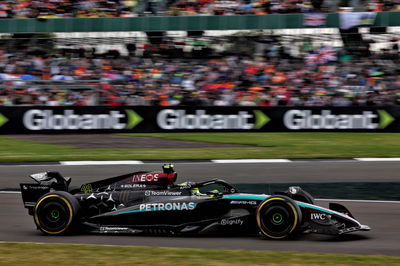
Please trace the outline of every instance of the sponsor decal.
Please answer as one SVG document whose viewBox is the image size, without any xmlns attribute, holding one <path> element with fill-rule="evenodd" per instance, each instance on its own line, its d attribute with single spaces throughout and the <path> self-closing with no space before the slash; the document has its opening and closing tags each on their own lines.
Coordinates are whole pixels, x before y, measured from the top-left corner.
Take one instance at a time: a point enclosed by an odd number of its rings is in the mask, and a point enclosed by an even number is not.
<svg viewBox="0 0 400 266">
<path fill-rule="evenodd" d="M 257 202 L 255 201 L 238 200 L 233 200 L 229 203 L 233 204 L 244 205 L 257 205 Z"/>
<path fill-rule="evenodd" d="M 143 118 L 134 111 L 130 109 L 125 110 L 125 111 L 128 117 L 128 121 L 125 128 L 128 129 L 132 129 L 138 125 L 139 123 L 143 121 Z"/>
<path fill-rule="evenodd" d="M 131 181 L 132 183 L 145 182 L 157 182 L 159 177 L 159 173 L 147 173 L 143 174 L 134 175 L 131 177 Z"/>
<path fill-rule="evenodd" d="M 254 129 L 260 129 L 266 125 L 270 120 L 270 118 L 261 111 L 259 110 L 253 110 L 253 112 L 255 116 L 255 122 Z"/>
<path fill-rule="evenodd" d="M 234 114 L 210 114 L 206 113 L 206 110 L 196 110 L 194 114 L 187 114 L 185 109 L 164 109 L 157 114 L 157 123 L 159 127 L 166 130 L 183 129 L 201 129 L 205 130 L 212 129 L 216 130 L 229 129 L 260 129 L 270 120 L 261 110 L 254 110 L 253 113 L 246 111 L 239 111 Z M 255 121 L 254 123 L 249 121 Z"/>
<path fill-rule="evenodd" d="M 384 129 L 385 128 L 395 120 L 395 118 L 387 112 L 384 110 L 377 110 L 378 114 L 379 114 L 379 118 L 380 120 L 378 128 L 380 129 Z"/>
<path fill-rule="evenodd" d="M 175 202 L 173 203 L 154 203 L 144 204 L 140 204 L 139 210 L 142 211 L 166 211 L 185 210 L 191 210 L 195 209 L 197 204 L 193 202 L 187 202 L 189 203 L 181 202 Z"/>
<path fill-rule="evenodd" d="M 220 223 L 222 225 L 230 225 L 228 226 L 235 225 L 241 225 L 239 226 L 243 225 L 244 221 L 241 219 L 222 219 Z"/>
<path fill-rule="evenodd" d="M 93 188 L 92 188 L 91 184 L 84 184 L 82 185 L 80 190 L 85 193 L 91 193 L 93 192 Z"/>
<path fill-rule="evenodd" d="M 182 190 L 186 189 L 190 189 L 192 185 L 190 184 L 185 184 L 183 185 L 179 184 L 178 186 L 180 187 L 178 188 Z"/>
<path fill-rule="evenodd" d="M 23 189 L 26 190 L 48 190 L 49 188 L 48 186 L 28 185 L 23 185 Z"/>
<path fill-rule="evenodd" d="M 4 125 L 4 124 L 8 122 L 8 118 L 4 116 L 4 115 L 0 113 L 0 127 Z"/>
<path fill-rule="evenodd" d="M 75 114 L 74 110 L 67 109 L 61 114 L 54 114 L 53 110 L 39 109 L 32 109 L 23 114 L 23 123 L 26 128 L 30 130 L 85 130 L 108 129 L 120 130 L 123 129 L 132 129 L 143 120 L 137 113 L 132 110 L 125 110 L 125 113 L 115 110 L 107 112 L 109 113 L 97 114 Z M 0 116 L 0 123 L 2 120 Z"/>
<path fill-rule="evenodd" d="M 311 220 L 325 221 L 327 217 L 327 215 L 323 213 L 311 213 Z"/>
<path fill-rule="evenodd" d="M 149 191 L 145 191 L 145 196 L 178 196 L 182 195 L 182 191 L 157 191 L 147 190 Z"/>
<path fill-rule="evenodd" d="M 41 172 L 43 173 L 38 173 L 30 175 L 30 177 L 31 177 L 35 180 L 40 182 L 41 181 L 45 180 L 48 176 L 47 177 L 47 172 Z"/>
<path fill-rule="evenodd" d="M 394 118 L 384 110 L 378 110 L 378 115 L 372 111 L 364 111 L 359 114 L 332 114 L 331 110 L 323 110 L 318 114 L 314 113 L 310 110 L 299 110 L 295 109 L 286 112 L 284 115 L 284 124 L 287 128 L 292 130 L 311 129 L 375 129 L 379 128 L 382 129 L 386 127 L 395 120 Z"/>
<path fill-rule="evenodd" d="M 123 184 L 119 187 L 122 188 L 145 188 L 148 186 L 145 184 Z"/>
</svg>

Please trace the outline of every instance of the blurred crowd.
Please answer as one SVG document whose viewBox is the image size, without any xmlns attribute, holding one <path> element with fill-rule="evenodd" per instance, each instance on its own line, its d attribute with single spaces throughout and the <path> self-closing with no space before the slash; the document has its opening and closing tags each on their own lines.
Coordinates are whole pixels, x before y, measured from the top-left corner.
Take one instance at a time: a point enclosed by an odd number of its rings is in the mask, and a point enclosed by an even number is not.
<svg viewBox="0 0 400 266">
<path fill-rule="evenodd" d="M 134 55 L 124 56 L 113 54 L 100 55 L 79 53 L 71 57 L 30 54 L 19 52 L 12 54 L 0 49 L 0 105 L 6 106 L 21 105 L 73 106 L 92 105 L 106 105 L 110 106 L 129 105 L 152 105 L 169 106 L 186 105 L 209 106 L 372 106 L 400 104 L 400 77 L 398 67 L 399 61 L 397 40 L 394 40 L 392 47 L 367 56 L 358 56 L 346 54 L 343 50 L 336 50 L 330 47 L 318 47 L 295 55 L 289 47 L 276 44 L 270 45 L 263 55 L 255 57 L 239 53 L 221 54 L 200 58 L 167 57 L 163 56 L 146 57 Z M 81 84 L 92 85 L 92 89 L 82 88 Z M 68 84 L 74 88 L 65 89 L 60 86 Z"/>
<path fill-rule="evenodd" d="M 0 18 L 40 18 L 44 19 L 48 18 L 73 17 L 129 17 L 149 15 L 178 16 L 207 15 L 239 15 L 243 14 L 252 15 L 258 15 L 282 13 L 328 12 L 353 11 L 372 11 L 376 12 L 387 11 L 400 11 L 400 0 L 95 0 L 4 0 L 0 2 Z"/>
</svg>

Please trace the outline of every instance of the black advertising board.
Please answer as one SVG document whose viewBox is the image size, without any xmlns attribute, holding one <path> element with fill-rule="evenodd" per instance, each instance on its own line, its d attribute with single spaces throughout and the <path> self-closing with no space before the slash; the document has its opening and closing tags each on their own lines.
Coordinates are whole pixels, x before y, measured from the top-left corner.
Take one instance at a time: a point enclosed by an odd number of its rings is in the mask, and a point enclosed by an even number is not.
<svg viewBox="0 0 400 266">
<path fill-rule="evenodd" d="M 109 133 L 160 132 L 292 132 L 310 131 L 353 132 L 400 132 L 400 107 L 278 107 L 163 107 L 141 106 L 110 107 L 100 106 L 69 107 L 0 107 L 0 134 L 59 133 Z"/>
</svg>

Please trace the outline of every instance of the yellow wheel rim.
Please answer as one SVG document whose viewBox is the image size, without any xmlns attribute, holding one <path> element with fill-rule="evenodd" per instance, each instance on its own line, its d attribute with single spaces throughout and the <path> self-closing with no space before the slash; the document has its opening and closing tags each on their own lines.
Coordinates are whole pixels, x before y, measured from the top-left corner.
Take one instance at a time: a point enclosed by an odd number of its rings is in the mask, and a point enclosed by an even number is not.
<svg viewBox="0 0 400 266">
<path fill-rule="evenodd" d="M 73 218 L 73 212 L 71 204 L 64 198 L 58 195 L 48 195 L 39 200 L 35 206 L 34 213 L 34 219 L 37 226 L 44 232 L 48 234 L 55 235 L 60 234 L 66 231 L 71 223 Z M 57 198 L 61 200 L 65 203 L 68 208 L 69 212 L 69 218 L 67 223 L 65 227 L 62 229 L 56 232 L 49 231 L 43 228 L 40 222 L 37 211 L 38 211 L 38 208 L 42 202 L 49 198 Z"/>
<path fill-rule="evenodd" d="M 263 234 L 268 237 L 274 239 L 282 239 L 288 236 L 296 227 L 298 223 L 298 214 L 295 207 L 294 207 L 292 203 L 288 202 L 284 199 L 279 197 L 273 197 L 271 198 L 270 198 L 261 203 L 257 210 L 256 217 L 257 222 L 258 226 Z M 271 235 L 264 230 L 262 226 L 260 211 L 263 207 L 266 204 L 274 200 L 279 200 L 284 202 L 292 209 L 294 216 L 294 222 L 292 226 L 292 227 L 288 233 L 282 236 L 275 236 Z"/>
</svg>

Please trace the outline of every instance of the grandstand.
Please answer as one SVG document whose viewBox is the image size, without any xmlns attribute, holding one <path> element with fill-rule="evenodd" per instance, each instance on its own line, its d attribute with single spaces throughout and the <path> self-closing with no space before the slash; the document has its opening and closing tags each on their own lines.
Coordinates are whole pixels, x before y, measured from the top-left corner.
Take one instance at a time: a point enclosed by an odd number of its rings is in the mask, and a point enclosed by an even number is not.
<svg viewBox="0 0 400 266">
<path fill-rule="evenodd" d="M 0 21 L 2 32 L 0 62 L 0 104 L 8 106 L 17 105 L 186 105 L 194 104 L 211 106 L 215 105 L 308 106 L 351 106 L 388 105 L 398 104 L 400 93 L 400 82 L 397 71 L 400 16 L 395 12 L 369 12 L 348 27 L 343 25 L 343 13 L 317 14 L 264 15 L 167 17 L 90 18 L 11 19 Z"/>
</svg>

